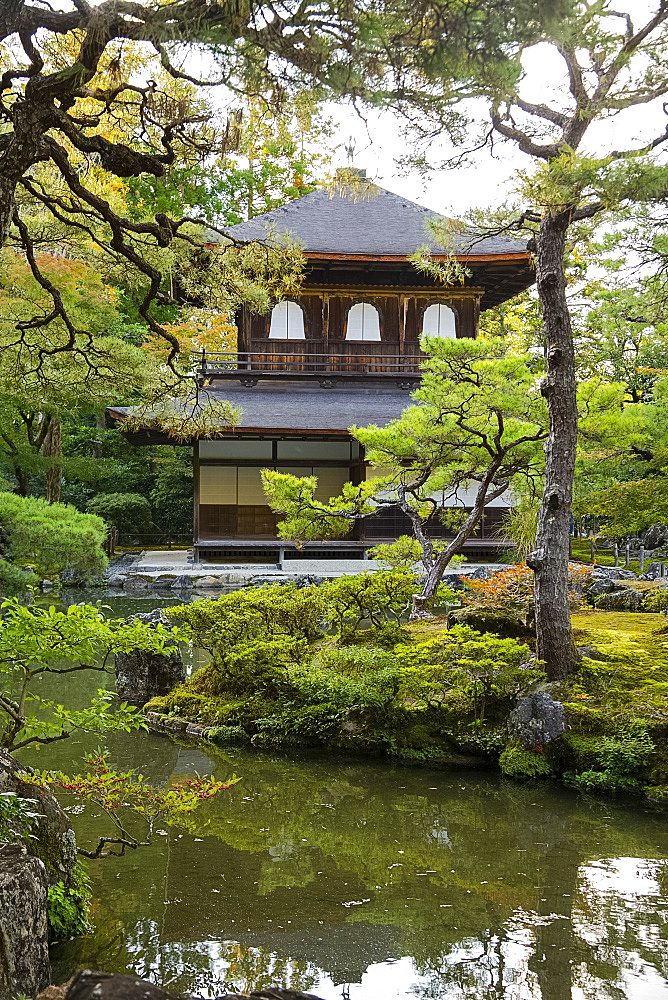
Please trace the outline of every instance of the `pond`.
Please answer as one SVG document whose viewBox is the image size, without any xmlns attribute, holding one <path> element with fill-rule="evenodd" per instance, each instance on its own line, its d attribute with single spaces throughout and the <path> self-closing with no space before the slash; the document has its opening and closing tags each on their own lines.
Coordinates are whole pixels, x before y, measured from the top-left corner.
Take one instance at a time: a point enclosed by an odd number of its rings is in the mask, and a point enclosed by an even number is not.
<svg viewBox="0 0 668 1000">
<path fill-rule="evenodd" d="M 115 767 L 137 766 L 156 785 L 194 772 L 242 776 L 239 784 L 199 807 L 191 833 L 169 828 L 159 833 L 153 845 L 124 858 L 90 862 L 94 928 L 88 936 L 53 947 L 54 979 L 65 980 L 77 966 L 136 973 L 174 992 L 208 997 L 275 984 L 312 992 L 326 1000 L 422 1000 L 505 997 L 513 1000 L 668 999 L 668 823 L 652 813 L 582 796 L 548 784 L 515 784 L 492 773 L 391 766 L 388 762 L 319 756 L 288 757 L 239 749 L 224 750 L 178 743 L 152 733 L 116 735 L 107 742 Z M 79 759 L 86 743 L 73 739 L 39 754 L 41 766 L 66 766 Z M 82 842 L 97 837 L 96 818 L 86 813 L 72 817 Z M 72 674 L 72 703 L 87 697 L 100 683 Z M 117 613 L 154 606 L 156 601 L 121 598 L 109 602 Z"/>
</svg>

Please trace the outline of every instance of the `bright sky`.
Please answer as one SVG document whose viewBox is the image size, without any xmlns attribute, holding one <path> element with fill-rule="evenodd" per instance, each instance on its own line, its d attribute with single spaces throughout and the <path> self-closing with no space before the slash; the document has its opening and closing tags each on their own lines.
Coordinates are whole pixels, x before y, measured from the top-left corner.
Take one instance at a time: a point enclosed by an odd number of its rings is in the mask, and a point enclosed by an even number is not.
<svg viewBox="0 0 668 1000">
<path fill-rule="evenodd" d="M 352 135 L 355 143 L 354 165 L 362 168 L 382 186 L 444 214 L 456 215 L 470 208 L 494 206 L 513 196 L 513 177 L 518 169 L 530 167 L 530 158 L 508 143 L 495 143 L 494 157 L 487 149 L 475 155 L 473 165 L 455 170 L 437 171 L 426 179 L 416 174 L 405 176 L 397 169 L 396 160 L 407 152 L 397 121 L 391 114 L 368 111 L 367 126 L 348 105 L 333 106 L 332 116 L 337 126 L 340 148 L 334 156 L 334 166 L 345 165 L 347 161 L 343 146 Z M 663 101 L 659 99 L 649 104 L 636 107 L 591 127 L 584 150 L 595 151 L 640 147 L 668 127 L 668 118 L 663 109 Z M 553 106 L 563 105 L 558 97 L 568 94 L 565 64 L 555 48 L 542 44 L 526 50 L 523 60 L 526 76 L 521 95 L 534 102 L 544 102 Z M 647 13 L 656 4 L 642 0 L 628 0 L 618 7 L 631 12 L 637 28 L 642 24 Z M 434 159 L 445 158 L 452 149 L 445 144 L 435 150 Z M 479 121 L 486 121 L 486 107 L 481 101 L 475 111 Z"/>
<path fill-rule="evenodd" d="M 403 175 L 397 166 L 397 159 L 408 152 L 396 118 L 390 112 L 382 113 L 369 109 L 366 113 L 366 124 L 350 106 L 342 104 L 331 106 L 331 116 L 336 124 L 338 149 L 334 152 L 333 167 L 344 166 L 348 163 L 344 147 L 352 136 L 355 146 L 354 166 L 366 169 L 370 178 L 397 193 L 446 215 L 456 216 L 471 208 L 484 208 L 496 205 L 513 196 L 516 171 L 532 166 L 530 158 L 516 149 L 513 144 L 496 142 L 494 157 L 487 149 L 477 154 L 471 165 L 457 170 L 440 170 L 425 178 L 417 174 Z M 668 115 L 664 112 L 662 98 L 649 104 L 638 106 L 603 122 L 597 122 L 589 129 L 588 142 L 582 149 L 598 153 L 603 150 L 641 146 L 668 127 Z M 521 95 L 534 102 L 545 102 L 555 107 L 567 102 L 568 92 L 565 64 L 555 48 L 542 43 L 526 50 L 523 59 L 526 76 Z M 637 31 L 656 10 L 658 0 L 619 0 L 610 7 L 631 14 Z M 446 145 L 434 148 L 434 161 L 441 160 L 454 151 Z M 486 106 L 480 101 L 475 116 L 479 122 L 487 120 Z M 54 6 L 61 9 L 72 9 L 73 0 L 51 0 Z M 217 96 L 212 93 L 213 102 L 217 104 Z"/>
</svg>

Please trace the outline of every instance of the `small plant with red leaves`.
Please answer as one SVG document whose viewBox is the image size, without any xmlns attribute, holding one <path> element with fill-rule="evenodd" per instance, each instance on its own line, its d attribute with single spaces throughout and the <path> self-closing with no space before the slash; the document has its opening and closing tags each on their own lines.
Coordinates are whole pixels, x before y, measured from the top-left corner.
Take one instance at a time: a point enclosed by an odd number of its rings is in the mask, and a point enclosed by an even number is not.
<svg viewBox="0 0 668 1000">
<path fill-rule="evenodd" d="M 100 753 L 85 759 L 86 772 L 69 776 L 61 771 L 43 771 L 22 775 L 23 780 L 40 787 L 56 788 L 73 795 L 78 801 L 95 804 L 105 815 L 113 826 L 113 833 L 99 837 L 96 847 L 90 851 L 79 847 L 78 852 L 88 858 L 123 856 L 128 849 L 133 850 L 150 844 L 155 825 L 159 821 L 169 825 L 178 825 L 204 801 L 229 788 L 239 780 L 236 776 L 224 781 L 217 780 L 214 776 L 195 776 L 163 788 L 157 788 L 146 783 L 142 775 L 135 770 L 121 772 L 109 767 L 107 754 Z M 142 833 L 137 832 L 138 823 Z"/>
<path fill-rule="evenodd" d="M 465 580 L 466 593 L 464 599 L 465 604 L 482 609 L 507 612 L 515 615 L 531 627 L 534 622 L 534 573 L 526 564 L 518 564 L 493 574 L 487 580 Z M 575 610 L 581 607 L 584 601 L 583 590 L 592 579 L 591 567 L 570 563 L 569 568 L 569 586 L 568 597 L 571 610 Z"/>
</svg>

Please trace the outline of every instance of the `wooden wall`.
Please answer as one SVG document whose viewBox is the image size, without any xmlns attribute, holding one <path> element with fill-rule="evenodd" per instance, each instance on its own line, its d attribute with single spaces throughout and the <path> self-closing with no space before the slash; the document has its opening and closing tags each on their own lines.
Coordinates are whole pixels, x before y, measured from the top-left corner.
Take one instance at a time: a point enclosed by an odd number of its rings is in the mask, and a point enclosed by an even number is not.
<svg viewBox="0 0 668 1000">
<path fill-rule="evenodd" d="M 244 308 L 240 313 L 238 350 L 243 351 L 260 351 L 285 355 L 287 342 L 293 354 L 342 354 L 346 355 L 393 354 L 411 357 L 418 356 L 423 314 L 428 305 L 440 302 L 447 305 L 455 312 L 457 337 L 475 337 L 477 333 L 480 296 L 478 290 L 447 294 L 423 290 L 400 292 L 364 288 L 340 289 L 302 289 L 302 294 L 293 298 L 303 308 L 305 341 L 269 340 L 270 314 L 259 315 Z M 379 311 L 381 342 L 346 341 L 346 322 L 348 311 L 354 304 L 362 301 L 372 304 Z"/>
</svg>

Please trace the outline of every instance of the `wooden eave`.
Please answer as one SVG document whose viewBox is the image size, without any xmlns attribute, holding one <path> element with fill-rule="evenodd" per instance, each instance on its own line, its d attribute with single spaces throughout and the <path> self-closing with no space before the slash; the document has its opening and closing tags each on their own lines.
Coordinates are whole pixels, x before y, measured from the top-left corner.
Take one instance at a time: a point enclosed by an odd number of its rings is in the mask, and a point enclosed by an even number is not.
<svg viewBox="0 0 668 1000">
<path fill-rule="evenodd" d="M 376 254 L 345 254 L 315 251 L 306 251 L 302 253 L 307 260 L 319 260 L 381 263 L 411 263 L 410 257 L 402 255 Z M 456 261 L 464 263 L 502 263 L 506 261 L 531 261 L 533 254 L 529 251 L 500 254 L 454 254 Z M 452 259 L 453 255 L 445 254 L 430 254 L 433 259 L 439 261 L 445 261 Z"/>
</svg>

